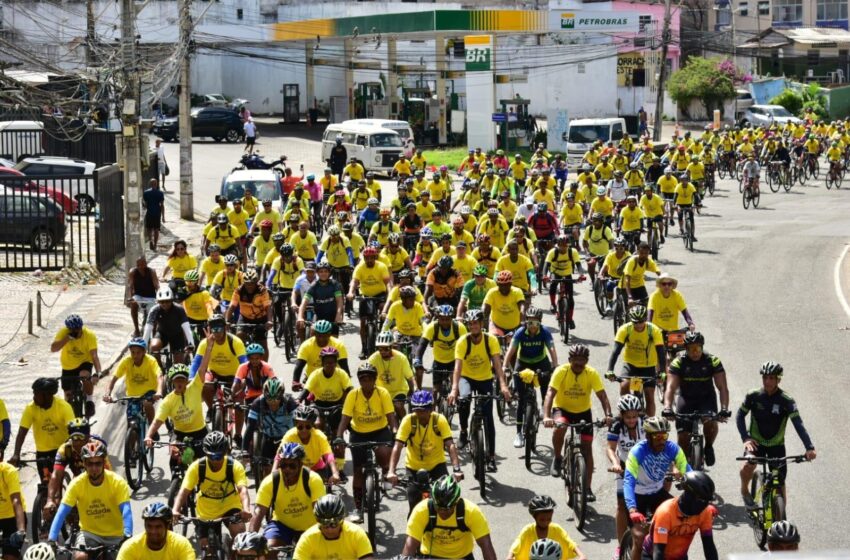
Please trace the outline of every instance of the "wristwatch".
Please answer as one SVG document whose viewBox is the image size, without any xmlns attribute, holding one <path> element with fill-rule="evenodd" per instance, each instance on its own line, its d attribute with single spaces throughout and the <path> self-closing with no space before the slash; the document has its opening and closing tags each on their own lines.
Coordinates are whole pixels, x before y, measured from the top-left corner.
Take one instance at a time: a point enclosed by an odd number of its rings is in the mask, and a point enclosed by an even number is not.
<svg viewBox="0 0 850 560">
<path fill-rule="evenodd" d="M 462 470 L 460 466 L 454 466 L 453 468 L 453 472 L 455 473 L 459 473 L 463 471 Z"/>
</svg>

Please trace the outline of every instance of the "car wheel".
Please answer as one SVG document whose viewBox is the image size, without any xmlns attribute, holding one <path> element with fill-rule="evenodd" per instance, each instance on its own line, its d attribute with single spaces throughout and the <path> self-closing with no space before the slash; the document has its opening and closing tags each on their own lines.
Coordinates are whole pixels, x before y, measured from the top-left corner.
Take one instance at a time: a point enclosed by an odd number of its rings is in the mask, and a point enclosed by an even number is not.
<svg viewBox="0 0 850 560">
<path fill-rule="evenodd" d="M 31 245 L 33 250 L 37 252 L 44 252 L 53 248 L 55 243 L 53 234 L 48 229 L 40 228 L 34 231 L 31 237 Z"/>
<path fill-rule="evenodd" d="M 218 143 L 222 142 L 223 138 L 220 136 L 214 136 L 212 137 L 215 142 Z"/>
<path fill-rule="evenodd" d="M 241 136 L 240 131 L 234 129 L 230 129 L 225 133 L 225 138 L 228 143 L 235 143 L 239 141 Z"/>
<path fill-rule="evenodd" d="M 77 202 L 77 209 L 79 214 L 83 215 L 87 215 L 92 213 L 95 206 L 95 202 L 89 195 L 81 194 L 74 197 Z"/>
</svg>

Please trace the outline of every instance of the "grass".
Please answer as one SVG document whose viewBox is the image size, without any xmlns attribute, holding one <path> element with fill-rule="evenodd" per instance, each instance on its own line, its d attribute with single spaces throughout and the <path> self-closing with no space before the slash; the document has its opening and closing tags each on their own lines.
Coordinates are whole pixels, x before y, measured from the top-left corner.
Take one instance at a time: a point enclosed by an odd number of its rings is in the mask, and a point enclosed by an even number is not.
<svg viewBox="0 0 850 560">
<path fill-rule="evenodd" d="M 427 162 L 429 170 L 432 165 L 438 168 L 442 165 L 446 165 L 451 170 L 456 170 L 459 165 L 468 155 L 468 147 L 463 146 L 449 149 L 437 149 L 433 150 L 429 149 L 424 150 L 423 154 Z M 514 151 L 506 153 L 510 161 L 514 161 L 513 156 L 517 153 L 521 154 L 524 162 L 528 163 L 533 152 L 526 149 L 521 149 L 518 151 Z"/>
</svg>

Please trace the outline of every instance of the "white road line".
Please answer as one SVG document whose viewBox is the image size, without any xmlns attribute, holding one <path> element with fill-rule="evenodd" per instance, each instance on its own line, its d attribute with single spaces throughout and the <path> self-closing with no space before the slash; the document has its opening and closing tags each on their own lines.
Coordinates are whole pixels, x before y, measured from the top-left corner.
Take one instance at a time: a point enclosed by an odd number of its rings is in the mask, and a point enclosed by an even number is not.
<svg viewBox="0 0 850 560">
<path fill-rule="evenodd" d="M 846 244 L 841 256 L 836 261 L 834 269 L 834 284 L 836 293 L 839 301 L 848 317 L 850 317 L 850 305 L 844 295 L 841 283 L 840 274 L 843 261 L 850 249 L 850 244 Z"/>
</svg>

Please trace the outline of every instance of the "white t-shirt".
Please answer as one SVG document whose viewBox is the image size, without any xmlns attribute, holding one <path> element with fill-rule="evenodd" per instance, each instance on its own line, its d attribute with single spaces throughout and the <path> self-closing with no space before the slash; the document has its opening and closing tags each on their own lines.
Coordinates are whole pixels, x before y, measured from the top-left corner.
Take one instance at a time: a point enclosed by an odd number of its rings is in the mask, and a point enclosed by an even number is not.
<svg viewBox="0 0 850 560">
<path fill-rule="evenodd" d="M 620 202 L 626 198 L 626 194 L 627 184 L 624 180 L 619 182 L 613 179 L 608 182 L 609 195 L 610 199 L 614 202 Z"/>
<path fill-rule="evenodd" d="M 251 123 L 250 121 L 245 123 L 243 128 L 245 133 L 247 137 L 252 137 L 256 136 L 256 126 L 252 121 Z"/>
</svg>

